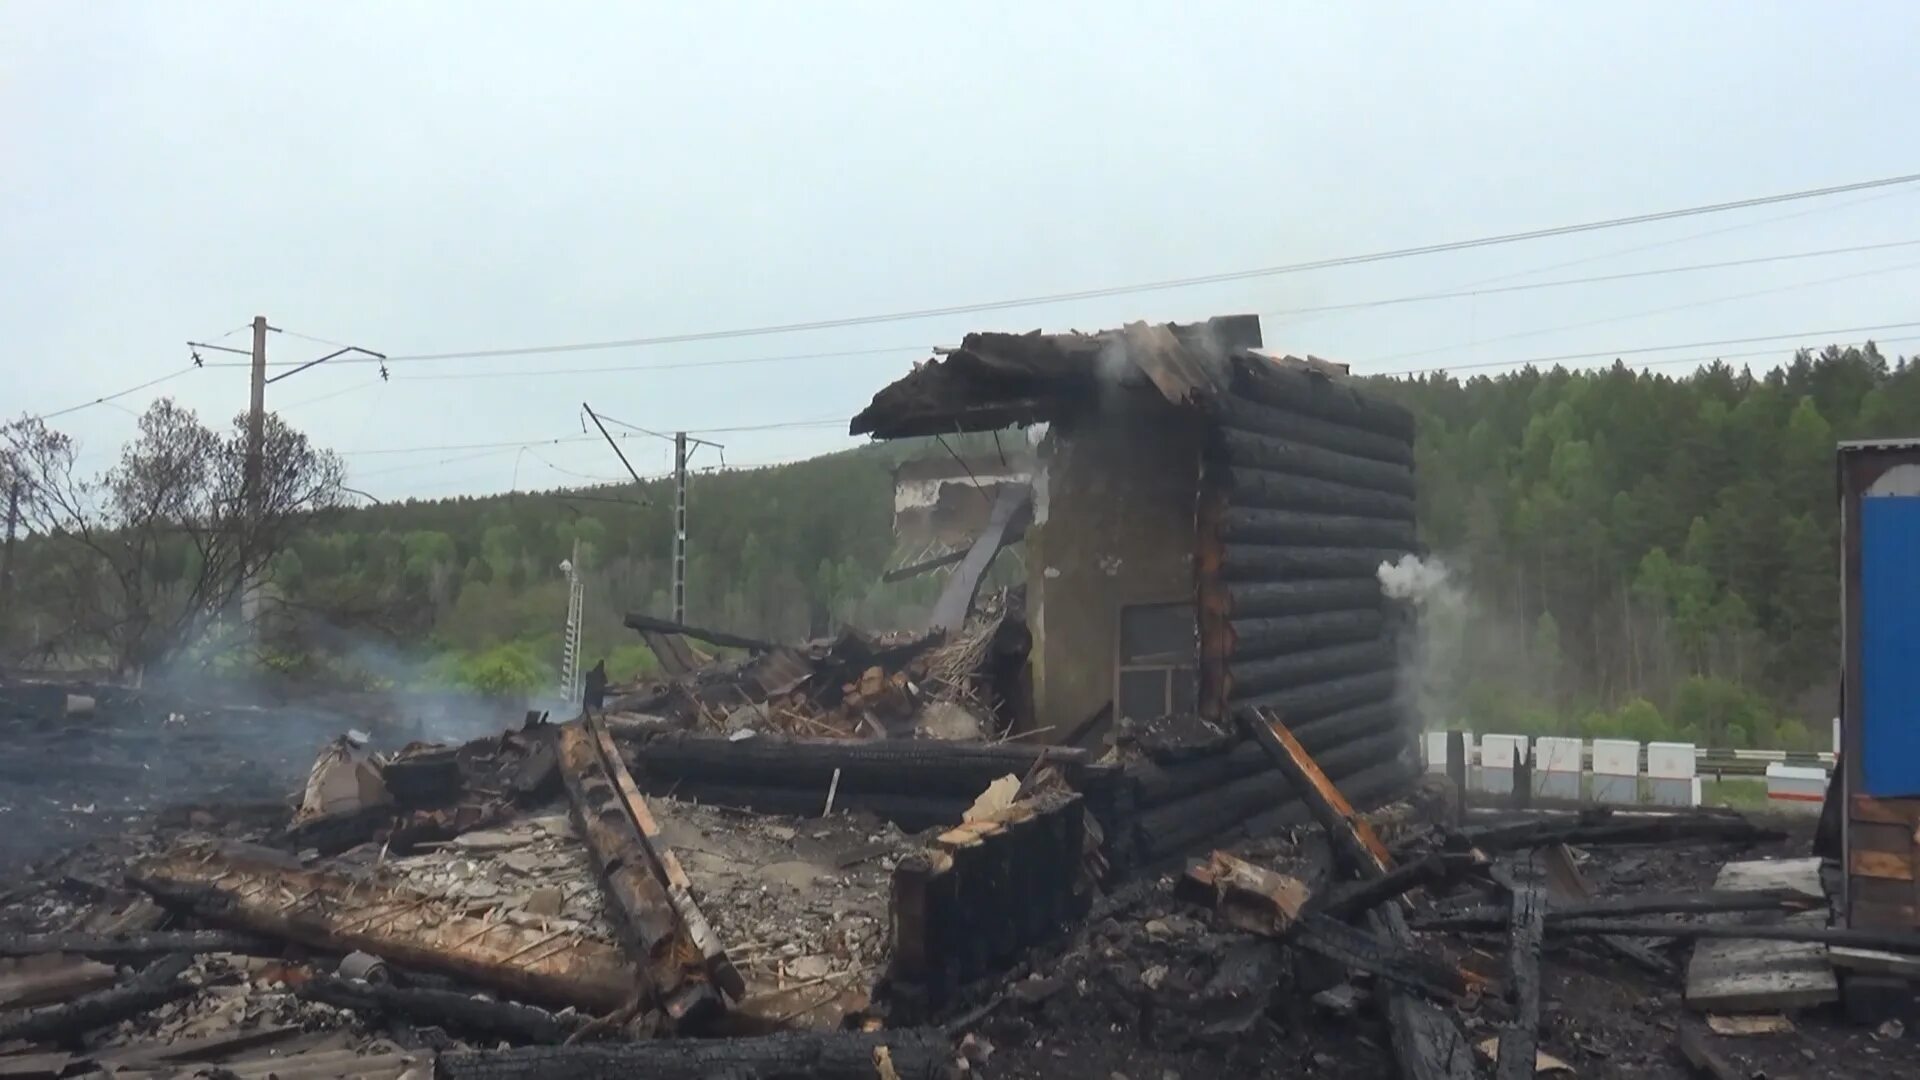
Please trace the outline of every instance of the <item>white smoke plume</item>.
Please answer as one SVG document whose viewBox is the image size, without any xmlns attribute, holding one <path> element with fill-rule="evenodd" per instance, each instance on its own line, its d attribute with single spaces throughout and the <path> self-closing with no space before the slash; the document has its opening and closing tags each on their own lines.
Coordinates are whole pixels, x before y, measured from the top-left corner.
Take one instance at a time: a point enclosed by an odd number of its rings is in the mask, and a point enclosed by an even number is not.
<svg viewBox="0 0 1920 1080">
<path fill-rule="evenodd" d="M 1376 573 L 1386 596 L 1407 605 L 1413 616 L 1411 632 L 1403 634 L 1400 659 L 1402 687 L 1426 728 L 1441 728 L 1456 718 L 1466 659 L 1466 641 L 1470 625 L 1474 622 L 1472 605 L 1466 590 L 1459 585 L 1451 568 L 1439 558 L 1407 554 L 1396 562 L 1382 562 Z"/>
</svg>

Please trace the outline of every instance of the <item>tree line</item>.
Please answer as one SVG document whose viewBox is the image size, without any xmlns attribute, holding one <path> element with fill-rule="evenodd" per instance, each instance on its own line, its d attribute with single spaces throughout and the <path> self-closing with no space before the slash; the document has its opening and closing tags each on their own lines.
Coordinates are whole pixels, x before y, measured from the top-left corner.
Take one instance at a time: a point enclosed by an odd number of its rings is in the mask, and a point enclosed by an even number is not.
<svg viewBox="0 0 1920 1080">
<path fill-rule="evenodd" d="M 1838 667 L 1838 527 L 1834 456 L 1838 439 L 1920 435 L 1920 370 L 1869 345 L 1800 353 L 1762 372 L 1717 362 L 1679 376 L 1627 367 L 1368 380 L 1416 412 L 1419 521 L 1426 546 L 1453 569 L 1460 601 L 1430 615 L 1425 696 L 1430 721 L 1497 730 L 1692 737 L 1713 745 L 1819 745 L 1835 703 Z M 587 581 L 586 650 L 620 677 L 645 669 L 651 659 L 620 620 L 626 611 L 670 612 L 671 482 L 344 507 L 339 462 L 275 420 L 268 429 L 280 466 L 264 478 L 267 522 L 242 515 L 241 430 L 217 436 L 170 402 L 158 402 L 112 471 L 93 479 L 72 474 L 72 443 L 32 422 L 0 428 L 0 473 L 32 489 L 13 602 L 0 618 L 0 642 L 13 658 L 84 660 L 123 670 L 161 663 L 264 664 L 320 676 L 351 669 L 389 680 L 428 676 L 506 691 L 552 680 L 567 596 L 561 560 L 573 560 Z M 775 641 L 912 623 L 938 590 L 936 576 L 883 586 L 879 576 L 899 557 L 891 529 L 893 465 L 921 455 L 993 453 L 999 441 L 986 436 L 880 444 L 780 467 L 695 474 L 689 488 L 689 620 Z M 209 629 L 236 625 L 240 576 L 251 568 L 268 601 L 255 652 L 240 657 Z"/>
</svg>

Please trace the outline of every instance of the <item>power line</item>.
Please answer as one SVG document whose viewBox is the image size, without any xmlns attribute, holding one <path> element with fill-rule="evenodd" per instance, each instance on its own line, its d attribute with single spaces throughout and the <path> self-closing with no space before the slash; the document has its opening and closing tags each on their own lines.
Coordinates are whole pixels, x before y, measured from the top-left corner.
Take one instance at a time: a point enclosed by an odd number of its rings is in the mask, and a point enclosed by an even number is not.
<svg viewBox="0 0 1920 1080">
<path fill-rule="evenodd" d="M 1920 245 L 1920 238 L 1792 252 L 1485 288 L 1472 286 L 1448 291 L 1409 294 L 1354 301 L 1279 309 L 1259 313 L 1264 318 L 1358 310 L 1596 284 L 1879 251 Z M 407 381 L 489 379 L 584 374 L 599 374 L 763 364 L 801 360 L 828 359 L 927 351 L 929 347 L 923 344 L 857 350 L 793 353 L 741 358 L 554 369 L 524 368 L 505 371 L 465 372 L 396 376 Z M 336 363 L 378 363 L 372 358 L 342 357 Z M 207 364 L 212 367 L 244 367 L 243 362 Z"/>
<path fill-rule="evenodd" d="M 29 421 L 45 421 L 98 405 L 106 404 L 141 390 L 170 381 L 197 369 L 194 364 L 171 373 L 113 393 L 94 398 L 80 404 L 49 412 L 23 418 Z"/>
<path fill-rule="evenodd" d="M 1744 299 L 1775 294 L 1916 268 L 1920 263 L 1906 263 L 1887 267 L 1881 267 L 1732 294 L 1557 326 L 1517 332 L 1469 341 L 1393 354 L 1375 359 L 1380 362 L 1432 355 L 1457 349 L 1479 347 L 1487 344 L 1538 336 L 1704 307 Z"/>
<path fill-rule="evenodd" d="M 1420 368 L 1370 372 L 1353 372 L 1358 377 L 1398 376 L 1521 365 L 1538 365 L 1570 361 L 1615 358 L 1681 349 L 1711 348 L 1724 345 L 1755 344 L 1768 341 L 1826 339 L 1920 327 L 1920 321 L 1912 321 L 1865 326 L 1823 329 L 1755 336 L 1586 352 Z"/>
<path fill-rule="evenodd" d="M 657 346 L 896 322 L 1134 294 L 1253 279 L 1482 248 L 1651 223 L 1919 182 L 1920 174 L 1904 175 L 1628 216 L 1423 245 L 1235 271 L 989 301 L 819 320 L 621 339 L 391 356 L 393 362 L 487 358 Z"/>
</svg>

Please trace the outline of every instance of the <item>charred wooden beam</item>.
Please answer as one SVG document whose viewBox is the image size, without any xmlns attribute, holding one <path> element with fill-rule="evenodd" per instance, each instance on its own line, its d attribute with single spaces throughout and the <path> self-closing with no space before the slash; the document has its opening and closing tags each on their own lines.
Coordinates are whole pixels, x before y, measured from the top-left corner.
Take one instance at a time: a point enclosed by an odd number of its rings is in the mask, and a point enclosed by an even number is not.
<svg viewBox="0 0 1920 1080">
<path fill-rule="evenodd" d="M 1682 1021 L 1677 1036 L 1678 1044 L 1682 1054 L 1692 1068 L 1712 1080 L 1749 1080 L 1750 1073 L 1735 1067 L 1713 1047 L 1710 1036 L 1699 1024 L 1689 1021 Z"/>
<path fill-rule="evenodd" d="M 1270 761 L 1256 743 L 1244 738 L 1236 738 L 1221 752 L 1206 754 L 1172 764 L 1146 763 L 1127 767 L 1126 775 L 1133 782 L 1136 805 L 1143 808 L 1156 807 L 1199 792 L 1210 791 L 1234 780 L 1273 769 Z M 1345 745 L 1389 729 L 1401 721 L 1401 714 L 1392 702 L 1381 702 L 1322 717 L 1299 726 L 1295 733 L 1303 745 L 1316 754 L 1330 753 Z"/>
<path fill-rule="evenodd" d="M 439 1080 L 625 1080 L 630 1077 L 646 1077 L 650 1080 L 711 1080 L 720 1076 L 776 1080 L 810 1077 L 822 1080 L 937 1080 L 956 1068 L 957 1056 L 941 1034 L 932 1031 L 900 1030 L 883 1032 L 795 1032 L 756 1037 L 700 1040 L 653 1040 L 616 1044 L 598 1044 L 442 1053 L 435 1072 Z"/>
<path fill-rule="evenodd" d="M 1289 939 L 1294 944 L 1357 971 L 1363 971 L 1398 987 L 1442 998 L 1458 999 L 1467 992 L 1467 980 L 1460 969 L 1407 942 L 1376 934 L 1324 916 L 1308 914 L 1298 920 Z"/>
<path fill-rule="evenodd" d="M 1350 919 L 1414 889 L 1438 887 L 1485 870 L 1489 862 L 1480 852 L 1435 852 L 1415 861 L 1399 865 L 1379 877 L 1344 883 L 1315 896 L 1311 904 L 1312 909 L 1333 918 Z"/>
<path fill-rule="evenodd" d="M 1339 547 L 1367 547 L 1412 550 L 1416 540 L 1416 530 L 1413 522 L 1290 510 L 1272 510 L 1246 506 L 1230 506 L 1221 514 L 1220 531 L 1222 539 L 1229 543 Z"/>
<path fill-rule="evenodd" d="M 1222 449 L 1233 464 L 1369 488 L 1409 496 L 1414 494 L 1413 469 L 1408 465 L 1381 461 L 1318 446 L 1297 438 L 1256 432 L 1229 427 L 1221 430 Z"/>
<path fill-rule="evenodd" d="M 27 956 L 60 953 L 81 955 L 103 960 L 123 961 L 177 953 L 197 954 L 223 952 L 263 955 L 278 954 L 279 948 L 256 935 L 218 930 L 164 931 L 94 934 L 85 933 L 19 934 L 0 935 L 0 956 Z"/>
<path fill-rule="evenodd" d="M 1551 845 L 1538 850 L 1545 865 L 1549 897 L 1549 918 L 1555 907 L 1581 904 L 1593 899 L 1592 891 L 1574 861 L 1571 849 L 1563 845 Z M 1599 948 L 1663 978 L 1671 977 L 1678 971 L 1672 961 L 1639 941 L 1617 936 L 1606 936 L 1595 939 Z"/>
<path fill-rule="evenodd" d="M 575 1022 L 565 1022 L 546 1010 L 507 1001 L 496 1001 L 465 993 L 437 989 L 405 988 L 322 975 L 294 987 L 297 997 L 378 1016 L 397 1015 L 423 1026 L 436 1026 L 493 1039 L 506 1038 L 519 1043 L 560 1044 L 579 1029 L 584 1018 L 575 1013 Z"/>
<path fill-rule="evenodd" d="M 1530 858 L 1515 874 L 1515 887 L 1510 896 L 1507 990 L 1515 1014 L 1500 1036 L 1496 1068 L 1496 1080 L 1531 1080 L 1535 1071 L 1541 996 L 1540 953 L 1547 905 L 1543 877 L 1537 858 Z"/>
<path fill-rule="evenodd" d="M 808 788 L 823 797 L 835 771 L 841 772 L 840 793 L 863 791 L 928 796 L 963 796 L 971 802 L 990 782 L 1009 773 L 1024 775 L 1042 755 L 1076 787 L 1116 771 L 1092 765 L 1087 750 L 1016 743 L 990 744 L 916 740 L 795 739 L 763 734 L 737 741 L 715 736 L 675 732 L 640 740 L 621 740 L 640 779 L 646 784 L 700 781 L 739 787 Z"/>
<path fill-rule="evenodd" d="M 1275 510 L 1291 510 L 1400 521 L 1413 521 L 1415 517 L 1414 503 L 1410 496 L 1341 483 L 1235 466 L 1228 471 L 1229 500 L 1233 504 Z"/>
<path fill-rule="evenodd" d="M 1329 645 L 1376 640 L 1385 633 L 1385 618 L 1376 608 L 1347 611 L 1329 611 L 1270 618 L 1251 618 L 1230 621 L 1233 643 L 1231 659 L 1237 661 L 1282 654 L 1293 650 Z"/>
<path fill-rule="evenodd" d="M 196 993 L 200 987 L 181 979 L 193 960 L 189 954 L 177 954 L 161 959 L 128 982 L 76 998 L 61 1005 L 0 1015 L 0 1043 L 16 1040 L 71 1044 L 86 1032 L 130 1018 Z"/>
<path fill-rule="evenodd" d="M 450 975 L 528 1001 L 605 1013 L 629 1003 L 639 983 L 619 948 L 572 932 L 550 932 L 505 921 L 468 917 L 456 901 L 370 884 L 341 876 L 269 864 L 207 848 L 184 847 L 135 865 L 129 876 L 133 882 L 166 903 L 217 923 L 335 953 L 369 952 L 402 967 Z"/>
<path fill-rule="evenodd" d="M 935 632 L 959 630 L 970 612 L 981 581 L 1000 550 L 1017 535 L 1022 535 L 1032 518 L 1032 487 L 1027 484 L 1011 484 L 1003 487 L 995 499 L 986 524 L 970 545 L 966 555 L 948 578 L 933 606 L 926 628 Z"/>
<path fill-rule="evenodd" d="M 1348 676 L 1378 671 L 1395 663 L 1395 651 L 1391 644 L 1384 639 L 1354 644 L 1334 645 L 1262 659 L 1236 662 L 1231 667 L 1234 694 L 1241 697 L 1280 692 L 1330 681 Z"/>
<path fill-rule="evenodd" d="M 1326 829 L 1337 855 L 1346 863 L 1351 873 L 1368 878 L 1383 876 L 1392 865 L 1392 857 L 1366 820 L 1362 819 L 1333 782 L 1275 713 L 1269 709 L 1257 709 L 1240 714 L 1240 721 L 1292 785 L 1322 828 Z"/>
<path fill-rule="evenodd" d="M 745 996 L 746 983 L 727 955 L 724 946 L 693 898 L 691 881 L 664 837 L 608 730 L 588 714 L 581 721 L 599 753 L 600 762 L 613 783 L 619 803 L 637 832 L 649 863 L 666 896 L 679 926 L 699 953 L 710 978 L 736 1002 Z"/>
<path fill-rule="evenodd" d="M 1404 439 L 1397 433 L 1383 433 L 1350 424 L 1345 420 L 1306 411 L 1302 402 L 1276 401 L 1273 394 L 1256 397 L 1234 395 L 1221 398 L 1216 405 L 1216 415 L 1223 426 L 1245 431 L 1287 436 L 1292 439 L 1342 453 L 1398 465 L 1413 465 L 1413 449 L 1410 436 Z"/>
<path fill-rule="evenodd" d="M 1380 610 L 1383 597 L 1377 577 L 1370 575 L 1362 577 L 1295 582 L 1228 583 L 1231 619 L 1236 622 L 1256 618 L 1311 614 L 1330 611 L 1357 610 Z"/>
<path fill-rule="evenodd" d="M 1454 842 L 1492 853 L 1556 844 L 1583 845 L 1738 842 L 1745 844 L 1785 838 L 1784 832 L 1762 828 L 1742 817 L 1722 814 L 1685 815 L 1615 818 L 1605 814 L 1586 813 L 1576 818 L 1462 829 Z"/>
<path fill-rule="evenodd" d="M 1353 578 L 1375 573 L 1382 564 L 1395 562 L 1407 553 L 1405 549 L 1383 548 L 1351 548 L 1232 544 L 1223 553 L 1223 573 L 1228 580 L 1250 581 L 1301 580 Z"/>
<path fill-rule="evenodd" d="M 1140 814 L 1134 824 L 1141 851 L 1150 857 L 1179 853 L 1248 819 L 1282 809 L 1300 798 L 1297 786 L 1278 770 L 1266 769 L 1211 791 L 1204 791 Z M 1325 754 L 1326 767 L 1339 776 L 1351 776 L 1354 783 L 1368 783 L 1370 792 L 1377 795 L 1380 782 L 1392 785 L 1402 782 L 1406 774 L 1394 760 L 1406 739 L 1399 731 L 1388 731 L 1340 745 Z"/>
<path fill-rule="evenodd" d="M 1342 711 L 1392 700 L 1398 688 L 1398 676 L 1395 670 L 1381 670 L 1265 693 L 1244 695 L 1233 689 L 1230 702 L 1237 708 L 1253 707 L 1270 708 L 1303 724 Z"/>
<path fill-rule="evenodd" d="M 1801 892 L 1789 890 L 1737 891 L 1706 890 L 1692 893 L 1648 893 L 1589 900 L 1553 900 L 1548 904 L 1545 919 L 1548 926 L 1571 921 L 1656 914 L 1708 914 L 1765 911 L 1793 912 L 1824 906 L 1824 902 Z M 1415 920 L 1416 928 L 1435 930 L 1477 929 L 1499 918 L 1499 913 L 1486 907 L 1469 911 Z"/>
<path fill-rule="evenodd" d="M 644 787 L 653 795 L 669 795 L 678 800 L 802 818 L 819 817 L 824 807 L 825 786 L 780 787 L 767 785 L 747 786 L 701 781 L 647 783 Z M 957 823 L 974 797 L 943 795 L 930 796 L 851 790 L 843 783 L 835 798 L 835 809 L 870 813 L 909 832 Z"/>
<path fill-rule="evenodd" d="M 684 636 L 723 647 L 744 649 L 753 652 L 769 652 L 779 647 L 773 643 L 724 631 L 707 629 L 639 613 L 627 613 L 624 618 L 624 626 L 639 632 Z"/>
<path fill-rule="evenodd" d="M 1339 779 L 1341 788 L 1357 806 L 1373 807 L 1397 797 L 1408 789 L 1420 773 L 1419 765 L 1403 756 L 1375 759 L 1374 764 Z M 1237 826 L 1236 831 L 1251 837 L 1268 836 L 1281 829 L 1313 823 L 1314 819 L 1303 801 L 1296 800 L 1282 807 L 1270 809 L 1246 819 Z"/>
<path fill-rule="evenodd" d="M 1688 941 L 1709 939 L 1730 940 L 1760 940 L 1805 943 L 1915 955 L 1920 955 L 1920 933 L 1792 925 L 1743 925 L 1716 923 L 1599 919 L 1573 919 L 1558 921 L 1547 920 L 1546 935 L 1549 939 L 1594 935 L 1618 935 Z M 1502 928 L 1501 920 L 1464 921 L 1448 929 L 1459 931 L 1496 931 Z"/>
<path fill-rule="evenodd" d="M 622 930 L 622 940 L 637 969 L 647 973 L 654 995 L 662 1000 L 674 994 L 690 976 L 681 961 L 685 932 L 612 776 L 608 773 L 593 736 L 581 723 L 563 726 L 557 739 L 557 756 L 576 822 Z"/>
</svg>

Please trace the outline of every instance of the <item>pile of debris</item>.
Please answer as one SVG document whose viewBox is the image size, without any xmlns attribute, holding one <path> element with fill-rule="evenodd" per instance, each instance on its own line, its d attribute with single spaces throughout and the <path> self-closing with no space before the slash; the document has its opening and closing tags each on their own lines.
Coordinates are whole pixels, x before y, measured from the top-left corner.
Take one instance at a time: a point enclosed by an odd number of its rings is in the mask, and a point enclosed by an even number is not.
<svg viewBox="0 0 1920 1080">
<path fill-rule="evenodd" d="M 1003 735 L 1015 722 L 1023 696 L 1008 685 L 1019 678 L 1030 643 L 1017 589 L 985 599 L 956 632 L 874 636 L 851 630 L 798 645 L 781 645 L 636 614 L 626 617 L 661 662 L 663 678 L 606 688 L 603 704 L 611 717 L 650 721 L 679 729 L 734 734 L 747 731 L 824 738 L 929 738 L 979 741 Z M 715 656 L 692 645 L 694 640 L 734 652 Z"/>
</svg>

